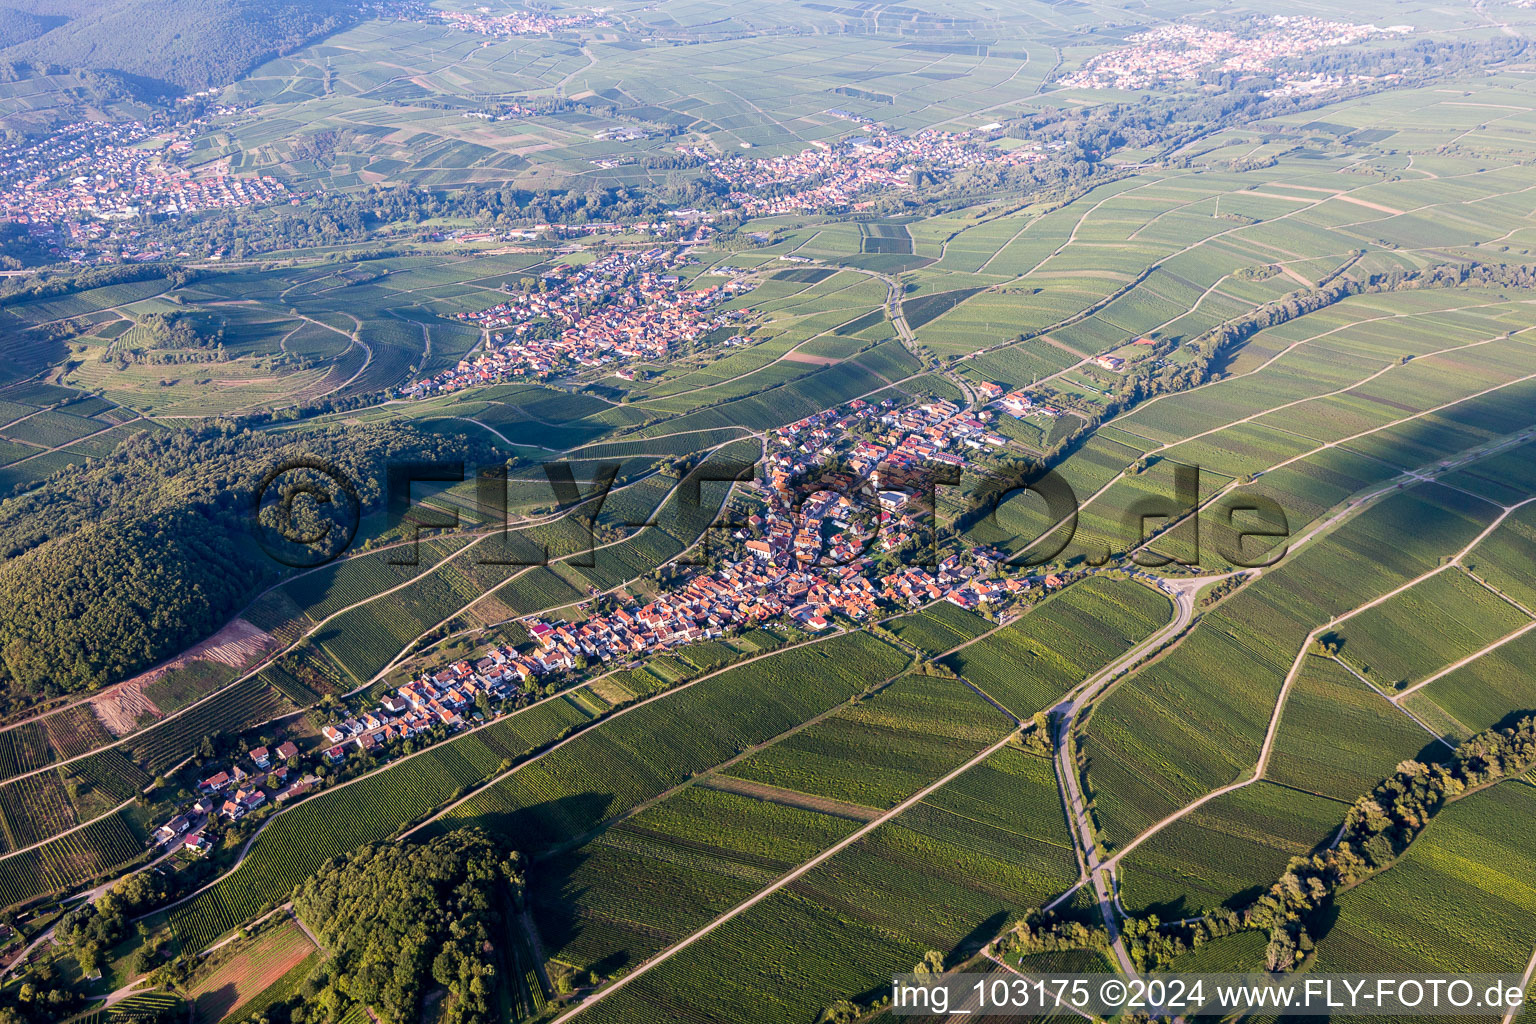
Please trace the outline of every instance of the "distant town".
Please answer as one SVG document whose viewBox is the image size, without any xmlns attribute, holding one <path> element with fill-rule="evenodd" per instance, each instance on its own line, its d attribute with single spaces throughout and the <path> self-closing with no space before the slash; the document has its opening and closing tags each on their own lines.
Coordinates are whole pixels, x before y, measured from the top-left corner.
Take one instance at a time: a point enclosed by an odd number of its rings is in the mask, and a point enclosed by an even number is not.
<svg viewBox="0 0 1536 1024">
<path fill-rule="evenodd" d="M 600 9 L 593 9 L 592 13 L 558 15 L 534 11 L 519 11 L 503 14 L 492 13 L 483 8 L 473 11 L 442 11 L 427 9 L 426 16 L 462 31 L 499 38 L 547 34 L 580 28 L 609 27 L 612 23 L 601 16 Z"/>
<path fill-rule="evenodd" d="M 0 219 L 28 226 L 32 236 L 67 256 L 77 256 L 111 238 L 118 242 L 126 259 L 157 259 L 168 254 L 158 247 L 139 245 L 130 223 L 120 230 L 116 222 L 132 222 L 146 213 L 171 216 L 289 201 L 293 199 L 285 183 L 269 175 L 233 175 L 217 169 L 194 172 L 179 166 L 176 159 L 193 148 L 187 136 L 197 121 L 154 135 L 141 122 L 86 121 L 72 122 L 39 141 L 0 143 Z"/>
<path fill-rule="evenodd" d="M 1169 23 L 1128 37 L 1128 45 L 1093 56 L 1077 71 L 1063 77 L 1061 85 L 1071 88 L 1104 89 L 1137 89 L 1200 78 L 1204 74 L 1231 74 L 1242 77 L 1271 71 L 1280 60 L 1312 53 L 1323 48 L 1345 46 L 1369 40 L 1413 32 L 1412 26 L 1401 25 L 1381 28 L 1371 24 L 1360 25 L 1310 16 L 1273 16 L 1257 19 L 1258 30 L 1249 32 L 1215 29 L 1188 22 Z M 1299 76 L 1281 74 L 1282 82 L 1302 81 Z M 1343 82 L 1338 76 L 1316 76 L 1320 78 Z"/>
<path fill-rule="evenodd" d="M 745 214 L 760 216 L 858 206 L 857 197 L 879 188 L 914 188 L 914 175 L 920 170 L 940 175 L 967 167 L 1023 165 L 1045 159 L 1038 148 L 1024 143 L 1011 151 L 983 143 L 1003 125 L 989 124 L 970 132 L 921 131 L 909 136 L 886 128 L 870 118 L 833 109 L 827 113 L 857 123 L 866 133 L 834 143 L 816 142 L 796 155 L 757 158 L 734 154 L 721 157 L 695 146 L 679 146 L 679 152 L 705 160 L 711 172 L 731 186 L 730 198 Z"/>
<path fill-rule="evenodd" d="M 441 374 L 415 382 L 406 392 L 415 397 L 455 391 L 470 386 L 511 379 L 541 379 L 562 369 L 629 363 L 672 355 L 679 345 L 697 341 L 742 319 L 741 310 L 720 311 L 717 306 L 752 288 L 740 279 L 689 291 L 675 270 L 688 258 L 675 248 L 616 251 L 582 266 L 558 265 L 538 277 L 538 285 L 485 310 L 455 314 L 454 318 L 492 333 L 484 349 Z M 616 375 L 631 380 L 637 375 L 632 367 L 621 365 Z"/>
</svg>

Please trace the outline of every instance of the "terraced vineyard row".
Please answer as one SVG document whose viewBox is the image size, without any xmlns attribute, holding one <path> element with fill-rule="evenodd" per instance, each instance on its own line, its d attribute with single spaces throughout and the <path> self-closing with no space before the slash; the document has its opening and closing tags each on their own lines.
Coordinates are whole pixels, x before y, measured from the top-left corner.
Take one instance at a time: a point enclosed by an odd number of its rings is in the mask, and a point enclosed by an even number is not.
<svg viewBox="0 0 1536 1024">
<path fill-rule="evenodd" d="M 133 859 L 144 851 L 144 842 L 134 834 L 123 812 L 99 820 L 26 852 L 0 859 L 0 905 L 11 906 L 47 892 L 72 888 Z"/>
<path fill-rule="evenodd" d="M 127 744 L 132 757 L 153 773 L 159 773 L 185 759 L 203 736 L 240 731 L 291 709 L 280 695 L 259 676 L 254 676 L 239 683 L 200 705 L 132 738 Z"/>
<path fill-rule="evenodd" d="M 501 834 L 518 836 L 523 849 L 533 854 L 567 840 L 751 746 L 787 730 L 903 669 L 906 659 L 892 647 L 864 634 L 852 634 L 789 650 L 725 671 L 673 696 L 642 705 L 491 786 L 444 816 L 441 829 L 473 824 Z"/>
</svg>

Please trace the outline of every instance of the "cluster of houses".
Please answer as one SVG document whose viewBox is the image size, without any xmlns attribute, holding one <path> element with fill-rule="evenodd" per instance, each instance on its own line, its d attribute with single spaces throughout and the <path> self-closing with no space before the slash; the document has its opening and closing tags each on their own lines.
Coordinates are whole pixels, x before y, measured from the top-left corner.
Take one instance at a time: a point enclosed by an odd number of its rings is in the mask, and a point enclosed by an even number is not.
<svg viewBox="0 0 1536 1024">
<path fill-rule="evenodd" d="M 845 406 L 821 412 L 771 432 L 766 457 L 769 476 L 782 491 L 785 482 L 824 466 L 835 457 L 841 457 L 852 469 L 878 484 L 877 469 L 899 470 L 927 465 L 970 466 L 966 455 L 998 450 L 1008 445 L 1008 439 L 991 430 L 983 417 L 991 417 L 989 412 L 973 412 L 949 401 L 937 399 L 903 407 L 888 399 L 875 406 L 858 399 Z M 874 439 L 850 438 L 850 431 L 859 425 L 874 433 Z"/>
<path fill-rule="evenodd" d="M 1282 59 L 1304 55 L 1328 47 L 1347 46 L 1371 39 L 1413 32 L 1412 26 L 1401 25 L 1381 28 L 1371 24 L 1354 24 L 1311 16 L 1278 15 L 1257 19 L 1258 31 L 1240 33 L 1183 22 L 1172 23 L 1130 36 L 1126 45 L 1091 57 L 1080 69 L 1064 77 L 1063 86 L 1094 89 L 1139 89 L 1161 84 L 1190 80 L 1212 73 L 1251 75 L 1269 71 Z"/>
<path fill-rule="evenodd" d="M 977 551 L 968 562 L 955 555 L 949 556 L 932 569 L 916 566 L 906 566 L 879 579 L 882 598 L 891 603 L 914 607 L 945 600 L 967 610 L 976 610 L 985 604 L 995 608 L 1024 594 L 1037 582 L 1047 590 L 1059 587 L 1064 582 L 1056 575 L 1047 575 L 1037 580 L 1008 575 L 997 577 L 985 575 L 986 571 L 999 562 L 1002 556 L 995 552 Z"/>
<path fill-rule="evenodd" d="M 1039 580 L 986 572 L 1004 556 L 984 549 L 946 558 L 936 567 L 905 566 L 883 574 L 866 549 L 860 505 L 841 489 L 816 489 L 797 500 L 791 498 L 799 471 L 851 441 L 848 430 L 861 423 L 891 430 L 894 443 L 885 456 L 902 453 L 900 439 L 946 423 L 971 432 L 985 427 L 954 403 L 935 401 L 905 408 L 856 400 L 841 409 L 821 413 L 769 435 L 780 443 L 767 463 L 762 490 L 768 499 L 730 534 L 738 544 L 728 558 L 695 572 L 648 601 L 597 613 L 575 622 L 525 618 L 530 641 L 523 649 L 502 644 L 422 675 L 381 699 L 378 708 L 328 724 L 321 731 L 328 745 L 321 754 L 330 764 L 342 764 L 353 751 L 369 751 L 440 726 L 452 731 L 467 726 L 484 696 L 498 703 L 518 694 L 523 684 L 588 663 L 627 662 L 696 642 L 719 638 L 732 628 L 785 619 L 813 632 L 832 628 L 834 617 L 870 622 L 884 606 L 910 607 L 946 600 L 966 609 L 999 608 L 1040 582 L 1049 588 L 1062 582 L 1051 575 Z M 876 506 L 883 529 L 913 529 L 910 493 L 893 488 L 877 492 Z M 864 441 L 852 441 L 854 455 L 874 459 L 872 474 L 890 470 L 890 458 L 877 456 Z M 238 770 L 209 779 L 204 787 L 215 789 L 245 783 Z M 244 787 L 225 799 L 225 814 L 234 813 Z"/>
<path fill-rule="evenodd" d="M 1045 159 L 1041 153 L 1028 145 L 1006 150 L 985 144 L 990 133 L 1001 127 L 998 123 L 968 132 L 925 130 L 909 135 L 892 131 L 868 119 L 844 115 L 859 122 L 867 134 L 832 143 L 817 141 L 797 154 L 758 158 L 734 154 L 720 157 L 696 146 L 680 146 L 678 152 L 704 161 L 712 173 L 731 187 L 730 199 L 747 215 L 762 216 L 860 206 L 856 197 L 875 189 L 913 187 L 914 170 L 943 175 L 968 167 L 1022 165 Z"/>
<path fill-rule="evenodd" d="M 537 674 L 568 667 L 576 662 L 637 657 L 720 636 L 728 629 L 783 616 L 812 631 L 830 628 L 834 615 L 865 622 L 877 615 L 882 602 L 918 604 L 947 599 L 966 609 L 1003 601 L 1028 588 L 1030 582 L 1009 577 L 993 580 L 977 572 L 1001 557 L 984 552 L 970 561 L 952 557 L 933 571 L 910 567 L 875 580 L 875 562 L 868 553 L 868 502 L 855 501 L 846 487 L 819 487 L 796 498 L 798 483 L 837 455 L 858 474 L 858 489 L 868 490 L 909 456 L 913 462 L 930 461 L 956 438 L 979 436 L 1000 444 L 1004 441 L 954 403 L 935 401 L 908 407 L 857 400 L 772 432 L 762 480 L 768 500 L 732 532 L 738 552 L 643 605 L 624 607 L 571 623 L 527 620 L 536 651 L 522 657 L 522 671 Z M 912 494 L 894 487 L 872 492 L 885 547 L 898 546 L 915 527 Z M 859 424 L 887 430 L 886 446 L 848 436 Z"/>
<path fill-rule="evenodd" d="M 499 38 L 547 34 L 575 29 L 608 27 L 611 23 L 596 12 L 559 14 L 530 10 L 505 13 L 492 13 L 486 8 L 482 7 L 472 11 L 445 11 L 429 9 L 428 14 L 437 20 L 462 31 Z"/>
<path fill-rule="evenodd" d="M 969 411 L 952 402 L 936 400 L 893 410 L 882 415 L 879 419 L 888 432 L 878 440 L 890 449 L 879 458 L 887 464 L 903 465 L 933 463 L 961 466 L 967 464 L 962 452 L 987 452 L 1005 447 L 1008 443 L 1006 438 L 989 429 L 986 420 L 991 413 Z"/>
<path fill-rule="evenodd" d="M 190 807 L 180 811 L 153 832 L 156 845 L 169 849 L 183 848 L 195 854 L 207 853 L 217 839 L 209 833 L 209 826 L 219 821 L 235 822 L 272 800 L 279 803 L 295 799 L 310 791 L 318 780 L 309 776 L 290 782 L 295 772 L 287 763 L 299 756 L 299 748 L 289 740 L 274 749 L 265 746 L 252 749 L 247 755 L 252 771 L 239 761 L 200 780 L 197 787 L 199 796 Z"/>
<path fill-rule="evenodd" d="M 675 242 L 705 242 L 713 233 L 714 213 L 692 209 L 668 210 L 666 219 L 625 223 L 614 221 L 592 221 L 581 223 L 540 223 L 500 229 L 462 228 L 436 230 L 425 236 L 432 241 L 482 242 L 495 241 L 553 241 L 614 234 L 643 235 Z"/>
<path fill-rule="evenodd" d="M 513 297 L 484 310 L 456 314 L 456 318 L 493 332 L 492 343 L 471 359 L 461 360 L 455 368 L 415 383 L 407 392 L 416 396 L 445 392 L 506 379 L 539 379 L 572 366 L 590 367 L 666 357 L 682 344 L 695 342 L 716 329 L 741 321 L 743 312 L 716 308 L 752 287 L 747 281 L 732 281 L 689 290 L 675 270 L 686 258 L 674 248 L 657 248 L 640 251 L 620 250 L 582 266 L 559 265 L 542 275 L 540 288 Z"/>
<path fill-rule="evenodd" d="M 217 170 L 196 174 L 175 164 L 174 155 L 191 150 L 179 130 L 153 138 L 141 122 L 79 121 L 63 126 L 40 140 L 0 145 L 0 218 L 17 223 L 55 226 L 79 245 L 109 234 L 105 222 L 130 219 L 149 213 L 174 215 L 292 201 L 285 184 L 270 176 L 235 176 Z"/>
<path fill-rule="evenodd" d="M 530 620 L 529 629 L 543 656 L 609 661 L 660 652 L 688 643 L 718 638 L 731 626 L 746 626 L 786 614 L 814 631 L 828 628 L 834 611 L 864 619 L 875 609 L 875 596 L 868 582 L 855 571 L 826 577 L 793 565 L 748 558 L 694 574 L 685 584 L 642 606 L 623 608 L 570 624 Z"/>
<path fill-rule="evenodd" d="M 401 686 L 394 694 L 383 696 L 377 711 L 370 711 L 322 726 L 321 733 L 329 745 L 322 754 L 327 763 L 334 765 L 344 762 L 353 748 L 365 752 L 377 751 L 396 741 L 426 733 L 438 726 L 452 731 L 465 726 L 467 717 L 473 717 L 481 693 L 497 703 L 518 692 L 514 680 L 528 678 L 532 673 L 512 651 L 509 659 L 507 649 L 494 649 L 474 664 L 462 660 Z"/>
<path fill-rule="evenodd" d="M 579 658 L 589 662 L 627 660 L 722 636 L 728 627 L 784 617 L 813 632 L 829 629 L 835 614 L 857 621 L 871 621 L 884 604 L 915 607 L 945 599 L 965 609 L 998 608 L 1040 583 L 1048 589 L 1062 584 L 1055 575 L 1033 580 L 1010 575 L 991 577 L 985 572 L 1003 557 L 995 552 L 977 551 L 968 560 L 952 554 L 933 569 L 909 566 L 873 579 L 873 560 L 859 555 L 847 564 L 814 568 L 803 565 L 793 539 L 816 522 L 815 509 L 796 528 L 780 533 L 781 518 L 772 514 L 762 521 L 768 536 L 748 543 L 755 556 L 698 572 L 679 588 L 644 605 L 618 609 L 573 623 L 525 620 L 538 652 L 522 657 L 539 664 L 569 665 Z M 505 659 L 520 657 L 503 647 L 499 652 Z"/>
<path fill-rule="evenodd" d="M 1036 401 L 1037 397 L 1022 388 L 1009 391 L 1002 385 L 992 382 L 983 382 L 973 387 L 986 406 L 993 406 L 1017 419 L 1021 419 L 1030 416 L 1058 417 L 1062 414 L 1060 409 L 1052 405 Z"/>
</svg>

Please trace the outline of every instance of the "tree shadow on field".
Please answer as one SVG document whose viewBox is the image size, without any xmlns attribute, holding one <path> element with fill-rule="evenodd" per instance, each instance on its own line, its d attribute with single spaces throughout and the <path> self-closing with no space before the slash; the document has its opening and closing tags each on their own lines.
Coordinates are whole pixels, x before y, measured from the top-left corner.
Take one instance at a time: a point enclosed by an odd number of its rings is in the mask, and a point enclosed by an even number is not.
<svg viewBox="0 0 1536 1024">
<path fill-rule="evenodd" d="M 1176 898 L 1159 902 L 1150 903 L 1139 909 L 1128 905 L 1127 909 L 1133 914 L 1140 917 L 1155 916 L 1161 921 L 1173 921 L 1195 916 L 1195 911 L 1190 908 L 1187 901 L 1187 897 L 1181 894 Z"/>
<path fill-rule="evenodd" d="M 572 888 L 571 880 L 587 858 L 581 846 L 569 850 L 561 848 L 602 828 L 616 808 L 617 797 L 611 792 L 586 791 L 510 810 L 493 810 L 454 821 L 455 827 L 480 827 L 495 835 L 526 858 L 528 903 L 546 951 L 551 955 L 578 940 L 585 925 L 575 908 L 586 892 L 585 888 Z M 639 960 L 620 953 L 592 965 L 599 974 L 608 975 Z"/>
<path fill-rule="evenodd" d="M 1310 936 L 1315 943 L 1321 943 L 1328 935 L 1340 916 L 1340 910 L 1335 899 L 1330 899 L 1325 905 L 1317 909 L 1310 917 L 1307 923 Z"/>
<path fill-rule="evenodd" d="M 588 791 L 520 807 L 491 807 L 477 814 L 467 814 L 442 823 L 442 831 L 460 828 L 480 828 L 502 839 L 508 847 L 518 851 L 526 858 L 539 857 L 602 824 L 616 800 L 615 794 Z M 484 790 L 483 794 L 495 793 L 499 787 L 518 780 L 515 775 Z M 507 804 L 516 801 L 520 793 L 515 789 L 503 797 Z"/>
<path fill-rule="evenodd" d="M 234 982 L 229 982 L 215 989 L 199 994 L 193 1004 L 192 1015 L 192 1024 L 214 1024 L 222 1019 L 235 1008 L 238 997 L 237 987 Z"/>
<path fill-rule="evenodd" d="M 1432 765 L 1449 761 L 1454 754 L 1453 749 L 1439 741 L 1432 740 L 1415 754 L 1413 759 L 1423 764 Z M 1454 741 L 1454 737 L 1447 736 L 1446 741 Z"/>
<path fill-rule="evenodd" d="M 568 960 L 580 960 L 579 954 L 573 953 L 562 956 L 562 951 L 582 946 L 584 937 L 589 930 L 595 930 L 594 940 L 611 944 L 627 933 L 635 939 L 592 962 L 589 969 L 604 977 L 636 965 L 648 955 L 675 937 L 631 920 L 599 922 L 582 914 L 580 908 L 591 891 L 590 887 L 573 882 L 590 857 L 583 846 L 574 850 L 559 852 L 532 865 L 527 876 L 527 902 L 548 956 Z M 687 893 L 678 893 L 679 898 L 687 900 Z"/>
<path fill-rule="evenodd" d="M 1000 932 L 1007 923 L 1010 915 L 1007 911 L 999 911 L 978 924 L 962 939 L 953 947 L 946 959 L 947 964 L 957 963 L 976 953 Z"/>
<path fill-rule="evenodd" d="M 1493 728 L 1501 730 L 1514 728 L 1524 719 L 1536 717 L 1536 710 L 1521 710 L 1511 711 L 1493 725 Z"/>
</svg>

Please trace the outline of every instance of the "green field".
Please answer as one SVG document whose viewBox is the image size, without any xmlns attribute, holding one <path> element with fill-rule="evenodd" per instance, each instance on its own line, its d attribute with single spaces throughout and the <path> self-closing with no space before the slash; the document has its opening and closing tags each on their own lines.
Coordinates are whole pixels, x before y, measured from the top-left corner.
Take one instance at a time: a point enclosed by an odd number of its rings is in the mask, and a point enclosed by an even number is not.
<svg viewBox="0 0 1536 1024">
<path fill-rule="evenodd" d="M 0 648 L 0 907 L 29 944 L 73 896 L 157 858 L 148 835 L 191 803 L 199 781 L 287 738 L 318 773 L 325 725 L 374 712 L 390 688 L 507 646 L 538 667 L 504 706 L 465 702 L 466 723 L 327 765 L 312 795 L 212 826 L 212 854 L 174 853 L 149 874 L 165 892 L 95 981 L 74 977 L 81 951 L 58 947 L 15 984 L 28 1020 L 97 1004 L 53 999 L 52 981 L 94 998 L 127 984 L 135 942 L 161 948 L 198 1024 L 265 1018 L 436 1021 L 468 1014 L 544 1024 L 587 1000 L 577 1022 L 831 1024 L 878 1016 L 891 979 L 936 950 L 952 968 L 1043 905 L 1095 929 L 1105 914 L 1175 921 L 1249 908 L 1294 859 L 1327 849 L 1397 765 L 1446 761 L 1456 742 L 1536 712 L 1536 329 L 1536 121 L 1530 0 L 1449 8 L 1382 0 L 1347 9 L 1194 9 L 1167 0 L 912 4 L 692 0 L 500 7 L 445 1 L 340 10 L 320 28 L 249 42 L 226 4 L 166 14 L 188 44 L 247 63 L 189 85 L 191 61 L 134 46 L 132 58 L 181 62 L 153 81 L 87 39 L 89 11 L 61 21 L 12 10 L 0 26 L 0 186 L 7 210 L 0 294 L 0 575 L 16 588 L 86 531 L 141 524 L 153 538 L 59 608 L 56 620 L 176 635 L 111 661 L 88 634 L 41 665 L 24 635 Z M 1446 806 L 1397 861 L 1308 914 L 1308 971 L 1523 972 L 1536 936 L 1535 787 L 1512 778 Z M 482 828 L 516 854 L 489 945 L 367 970 L 422 972 L 422 1006 L 380 1006 L 283 917 L 176 973 L 274 907 L 335 856 L 466 827 Z M 346 554 L 314 569 L 254 556 L 217 589 L 183 586 L 160 559 L 173 540 L 200 566 L 238 565 L 258 477 L 246 454 L 404 427 L 356 482 L 369 507 Z M 14 197 L 33 189 L 88 207 L 133 160 L 178 183 L 279 178 L 284 199 L 194 212 L 146 190 L 138 212 L 58 227 Z M 853 529 L 836 491 L 954 467 L 932 502 L 887 502 L 887 539 L 838 567 L 813 564 L 808 551 Z M 106 116 L 140 119 L 150 134 L 133 148 L 36 168 L 27 148 Z M 1258 970 L 1269 938 L 1247 931 L 1203 942 L 1155 971 Z M 590 314 L 647 307 L 663 284 L 711 321 L 624 319 L 567 359 Z M 450 479 L 407 484 L 406 505 L 457 517 L 453 528 L 402 522 L 397 464 L 418 444 L 447 460 Z M 969 970 L 1119 971 L 1113 956 L 1075 948 Z M 784 493 L 827 466 L 834 512 L 817 524 L 785 511 Z M 131 1023 L 174 1001 L 159 994 L 85 1012 L 78 1024 Z M 665 272 L 601 271 L 610 253 L 667 252 Z M 1118 898 L 1100 905 L 1078 842 L 1098 845 Z M 187 596 L 219 611 L 195 629 L 164 609 Z M 1073 500 L 1057 508 L 1022 486 L 1049 471 Z M 702 464 L 754 463 L 751 480 L 705 479 Z M 936 589 L 896 590 L 905 568 L 923 568 Z M 456 956 L 481 974 L 462 991 L 446 975 Z M 545 473 L 565 463 L 577 498 Z"/>
<path fill-rule="evenodd" d="M 889 975 L 906 971 L 930 948 L 948 954 L 992 936 L 1023 910 L 1040 904 L 1075 879 L 1076 868 L 1049 763 L 1014 750 L 1004 750 L 730 922 L 590 1012 L 599 1020 L 657 1021 L 729 1015 L 731 1006 L 751 1006 L 760 1021 L 801 1020 L 842 995 L 889 986 Z M 794 966 L 815 965 L 811 975 Z"/>
<path fill-rule="evenodd" d="M 787 790 L 873 808 L 887 809 L 1008 732 L 1006 718 L 962 684 L 943 678 L 915 675 L 904 677 L 887 688 L 727 769 L 730 776 Z"/>
<path fill-rule="evenodd" d="M 1145 587 L 1129 581 L 1095 578 L 1072 586 L 1029 611 L 1023 618 L 946 658 L 944 663 L 1023 719 L 1046 708 L 1070 689 L 1144 639 L 1166 620 L 1170 607 L 1166 598 Z"/>
<path fill-rule="evenodd" d="M 916 647 L 931 657 L 935 657 L 961 644 L 973 640 L 993 627 L 989 621 L 945 600 L 919 612 L 893 620 L 886 627 L 899 639 Z"/>
<path fill-rule="evenodd" d="M 1179 806 L 1252 770 L 1273 714 L 1274 703 L 1309 631 L 1326 625 L 1330 619 L 1435 568 L 1439 559 L 1460 549 L 1493 519 L 1494 507 L 1462 493 L 1430 484 L 1393 494 L 1327 534 L 1210 613 L 1184 642 L 1118 687 L 1093 715 L 1083 747 L 1088 759 L 1086 777 L 1097 802 L 1095 814 L 1111 843 L 1122 843 Z M 1420 542 L 1405 549 L 1399 539 L 1410 530 Z"/>
<path fill-rule="evenodd" d="M 1327 845 L 1340 826 L 1348 806 L 1340 801 L 1308 796 L 1269 782 L 1260 782 L 1212 800 L 1132 851 L 1121 863 L 1121 898 L 1130 913 L 1141 915 L 1152 913 L 1165 920 L 1197 916 L 1223 906 L 1245 908 L 1286 866 L 1291 857 L 1304 856 Z"/>
<path fill-rule="evenodd" d="M 1530 955 L 1528 936 L 1521 924 L 1536 907 L 1527 832 L 1536 803 L 1536 789 L 1525 783 L 1512 780 L 1447 808 L 1392 869 L 1339 897 L 1336 916 L 1319 940 L 1317 971 L 1403 972 L 1430 970 L 1522 974 Z"/>
<path fill-rule="evenodd" d="M 541 937 L 552 958 L 574 968 L 608 974 L 633 965 L 734 906 L 787 871 L 852 832 L 856 823 L 847 819 L 694 786 L 630 818 L 570 854 L 554 858 L 534 870 L 532 900 Z"/>
</svg>

